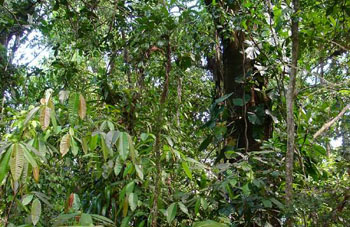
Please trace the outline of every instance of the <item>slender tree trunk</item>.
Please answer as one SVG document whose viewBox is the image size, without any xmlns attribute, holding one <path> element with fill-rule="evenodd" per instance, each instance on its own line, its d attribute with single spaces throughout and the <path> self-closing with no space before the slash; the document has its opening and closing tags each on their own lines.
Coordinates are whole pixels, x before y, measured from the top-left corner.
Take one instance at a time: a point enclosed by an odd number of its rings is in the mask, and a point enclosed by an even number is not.
<svg viewBox="0 0 350 227">
<path fill-rule="evenodd" d="M 286 165 L 286 204 L 288 208 L 291 208 L 293 201 L 293 173 L 294 155 L 295 131 L 295 127 L 293 109 L 295 94 L 295 88 L 297 72 L 298 51 L 299 47 L 298 30 L 298 18 L 299 4 L 299 0 L 293 0 L 294 14 L 292 17 L 292 28 L 291 26 L 292 34 L 292 64 L 290 74 L 290 79 L 286 96 L 287 110 L 287 136 L 288 134 L 287 142 Z M 290 216 L 287 221 L 287 226 L 293 226 L 293 221 Z"/>
<path fill-rule="evenodd" d="M 160 106 L 158 112 L 156 116 L 156 124 L 155 131 L 156 139 L 153 151 L 154 151 L 156 165 L 155 182 L 153 205 L 151 212 L 152 217 L 152 221 L 151 226 L 156 227 L 158 223 L 157 223 L 159 211 L 158 204 L 158 199 L 160 195 L 161 191 L 161 153 L 160 148 L 161 150 L 161 129 L 163 125 L 164 121 L 164 109 L 166 102 L 168 92 L 169 84 L 169 79 L 171 68 L 171 52 L 170 37 L 167 37 L 166 59 L 167 61 L 165 67 L 165 79 L 163 85 L 163 89 L 160 100 Z"/>
</svg>

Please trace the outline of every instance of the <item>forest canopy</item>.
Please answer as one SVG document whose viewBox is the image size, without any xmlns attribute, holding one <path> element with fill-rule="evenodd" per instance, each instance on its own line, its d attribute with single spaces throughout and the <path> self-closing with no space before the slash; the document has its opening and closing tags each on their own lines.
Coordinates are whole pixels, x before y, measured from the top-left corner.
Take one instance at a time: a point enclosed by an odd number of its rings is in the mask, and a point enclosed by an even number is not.
<svg viewBox="0 0 350 227">
<path fill-rule="evenodd" d="M 245 226 L 350 226 L 350 74 L 350 0 L 64 0 L 0 0 L 0 226 L 10 227 L 19 226 L 184 226 L 204 227 Z"/>
</svg>

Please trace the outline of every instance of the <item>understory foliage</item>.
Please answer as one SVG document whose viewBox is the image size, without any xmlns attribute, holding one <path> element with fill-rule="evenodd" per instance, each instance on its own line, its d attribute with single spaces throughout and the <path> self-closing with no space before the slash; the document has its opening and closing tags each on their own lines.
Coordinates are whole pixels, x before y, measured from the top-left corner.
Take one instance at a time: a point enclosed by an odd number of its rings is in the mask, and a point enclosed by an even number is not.
<svg viewBox="0 0 350 227">
<path fill-rule="evenodd" d="M 292 1 L 288 0 L 144 0 L 46 0 L 0 0 L 0 226 L 198 226 L 284 226 L 287 220 L 292 220 L 295 226 L 350 226 L 350 181 L 349 103 L 350 87 L 350 2 L 346 0 L 300 0 L 300 10 L 294 14 Z M 286 111 L 286 97 L 292 55 L 291 20 L 299 20 L 299 50 L 294 107 L 295 135 L 287 134 Z M 291 136 L 295 137 L 292 205 L 286 204 L 286 179 L 285 160 L 287 149 L 287 138 Z M 243 58 L 231 68 L 230 57 Z M 343 142 L 336 146 L 334 141 Z"/>
</svg>

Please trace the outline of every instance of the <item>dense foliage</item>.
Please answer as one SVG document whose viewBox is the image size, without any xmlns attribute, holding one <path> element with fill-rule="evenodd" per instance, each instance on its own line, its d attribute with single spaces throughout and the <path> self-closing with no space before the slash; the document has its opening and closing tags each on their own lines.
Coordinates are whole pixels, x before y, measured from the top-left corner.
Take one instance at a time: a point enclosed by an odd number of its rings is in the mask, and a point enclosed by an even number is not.
<svg viewBox="0 0 350 227">
<path fill-rule="evenodd" d="M 0 0 L 0 226 L 7 226 L 219 226 L 350 226 L 349 192 L 350 156 L 349 124 L 350 66 L 350 2 L 345 0 L 134 0 Z"/>
</svg>

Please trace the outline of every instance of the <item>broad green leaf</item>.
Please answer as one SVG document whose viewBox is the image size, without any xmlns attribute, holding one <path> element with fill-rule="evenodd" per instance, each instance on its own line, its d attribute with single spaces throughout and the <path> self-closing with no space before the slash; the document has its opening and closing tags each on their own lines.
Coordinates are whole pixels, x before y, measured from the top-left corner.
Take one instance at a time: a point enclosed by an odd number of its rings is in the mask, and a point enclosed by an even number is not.
<svg viewBox="0 0 350 227">
<path fill-rule="evenodd" d="M 135 164 L 134 166 L 137 174 L 140 179 L 143 180 L 144 178 L 143 170 L 142 169 L 141 165 Z"/>
<path fill-rule="evenodd" d="M 199 222 L 195 222 L 193 226 L 194 227 L 227 227 L 227 225 L 220 223 L 210 220 L 206 220 L 206 221 Z"/>
<path fill-rule="evenodd" d="M 70 141 L 71 145 L 71 150 L 73 155 L 76 156 L 78 154 L 79 150 L 78 146 L 74 138 L 72 136 L 70 140 L 71 142 Z"/>
<path fill-rule="evenodd" d="M 174 219 L 176 215 L 177 209 L 177 205 L 176 203 L 172 203 L 167 209 L 167 222 L 170 224 Z"/>
<path fill-rule="evenodd" d="M 125 186 L 126 192 L 127 196 L 128 195 L 133 192 L 135 184 L 135 183 L 136 182 L 132 181 Z"/>
<path fill-rule="evenodd" d="M 187 162 L 183 161 L 182 164 L 182 166 L 185 172 L 189 179 L 190 178 L 192 181 L 192 174 L 191 170 L 190 170 L 188 165 Z"/>
<path fill-rule="evenodd" d="M 30 164 L 33 168 L 36 168 L 38 166 L 37 163 L 33 157 L 30 153 L 26 148 L 24 145 L 20 144 L 19 146 L 21 146 L 24 152 L 24 156 L 25 158 Z"/>
<path fill-rule="evenodd" d="M 10 159 L 10 168 L 12 176 L 14 180 L 14 181 L 18 181 L 20 178 L 24 165 L 24 155 L 22 147 L 18 144 L 14 144 Z"/>
<path fill-rule="evenodd" d="M 70 137 L 69 133 L 68 133 L 64 135 L 61 140 L 60 145 L 60 153 L 62 154 L 62 158 L 65 154 L 66 155 L 69 150 L 70 146 L 70 142 L 71 136 Z"/>
<path fill-rule="evenodd" d="M 8 169 L 9 163 L 9 162 L 11 155 L 13 147 L 12 145 L 5 153 L 4 152 L 0 158 L 0 186 L 5 177 L 8 172 L 9 168 Z"/>
<path fill-rule="evenodd" d="M 44 132 L 47 129 L 50 123 L 51 111 L 51 109 L 49 107 L 45 106 L 44 105 L 41 109 L 40 116 L 40 121 L 42 129 Z"/>
<path fill-rule="evenodd" d="M 82 120 L 85 118 L 86 114 L 86 102 L 84 97 L 81 93 L 79 96 L 79 115 Z"/>
<path fill-rule="evenodd" d="M 88 152 L 88 144 L 87 139 L 88 138 L 84 137 L 81 139 L 81 143 L 84 154 L 87 154 Z"/>
<path fill-rule="evenodd" d="M 115 163 L 114 170 L 115 176 L 118 176 L 121 171 L 123 166 L 120 161 L 119 158 L 116 158 Z"/>
<path fill-rule="evenodd" d="M 110 148 L 114 147 L 113 146 L 116 142 L 119 136 L 119 132 L 117 131 L 111 130 L 113 131 L 109 131 L 106 136 L 106 145 Z"/>
<path fill-rule="evenodd" d="M 130 226 L 129 223 L 131 216 L 126 216 L 128 217 L 124 217 L 123 219 L 120 227 L 129 227 Z"/>
<path fill-rule="evenodd" d="M 107 161 L 109 153 L 109 149 L 108 149 L 104 139 L 102 137 L 101 139 L 101 145 L 103 156 L 105 161 Z"/>
<path fill-rule="evenodd" d="M 118 151 L 122 160 L 125 161 L 127 158 L 129 153 L 129 149 L 128 134 L 125 132 L 121 132 L 119 133 L 118 144 Z"/>
<path fill-rule="evenodd" d="M 188 210 L 188 209 L 182 202 L 178 202 L 178 203 L 180 210 L 189 216 L 190 216 Z"/>
<path fill-rule="evenodd" d="M 82 213 L 80 217 L 79 224 L 83 226 L 93 226 L 93 221 L 91 215 L 86 213 Z"/>
<path fill-rule="evenodd" d="M 69 98 L 68 104 L 69 120 L 72 125 L 76 120 L 78 115 L 78 114 L 80 102 L 79 94 L 75 93 L 72 93 Z"/>
<path fill-rule="evenodd" d="M 40 108 L 40 106 L 38 106 L 34 108 L 30 110 L 30 111 L 27 115 L 25 120 L 23 124 L 26 125 L 33 117 Z"/>
<path fill-rule="evenodd" d="M 272 204 L 270 200 L 262 200 L 262 202 L 264 206 L 264 207 L 271 208 L 272 208 Z"/>
<path fill-rule="evenodd" d="M 137 206 L 138 198 L 137 194 L 133 193 L 130 193 L 128 200 L 129 201 L 130 209 L 133 211 L 135 211 Z"/>
<path fill-rule="evenodd" d="M 34 226 L 39 222 L 41 213 L 41 204 L 39 200 L 37 199 L 35 199 L 32 204 L 31 211 L 31 216 L 32 222 Z"/>
<path fill-rule="evenodd" d="M 27 194 L 29 195 L 25 195 L 22 200 L 21 203 L 22 201 L 23 206 L 25 206 L 29 204 L 32 200 L 33 198 L 33 194 Z"/>
</svg>

